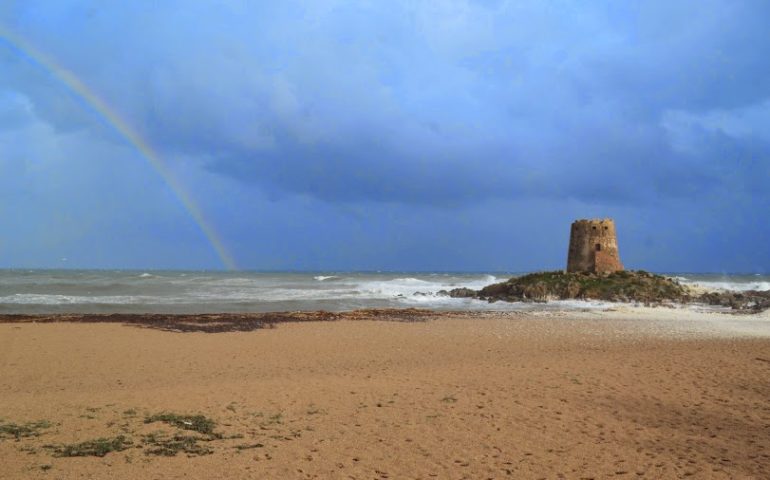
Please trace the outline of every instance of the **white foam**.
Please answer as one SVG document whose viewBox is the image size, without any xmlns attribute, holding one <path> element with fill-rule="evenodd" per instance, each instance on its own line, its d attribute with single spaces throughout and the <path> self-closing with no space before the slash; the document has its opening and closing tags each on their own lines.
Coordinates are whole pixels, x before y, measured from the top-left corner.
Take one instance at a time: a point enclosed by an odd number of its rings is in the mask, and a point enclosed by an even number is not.
<svg viewBox="0 0 770 480">
<path fill-rule="evenodd" d="M 257 273 L 241 272 L 236 274 L 200 272 L 175 275 L 144 273 L 94 273 L 70 275 L 39 273 L 40 278 L 30 280 L 24 275 L 17 277 L 11 271 L 8 282 L 0 283 L 0 307 L 5 311 L 77 311 L 81 305 L 90 311 L 153 311 L 167 305 L 170 312 L 178 309 L 216 311 L 220 310 L 257 311 L 276 309 L 346 309 L 376 307 L 414 307 L 463 310 L 527 311 L 596 311 L 618 308 L 633 308 L 634 304 L 628 304 L 575 300 L 553 301 L 547 303 L 499 302 L 491 303 L 471 298 L 451 298 L 438 292 L 461 288 L 480 289 L 493 283 L 504 281 L 507 277 L 484 274 L 419 273 L 403 275 L 365 273 L 333 274 Z M 736 276 L 679 274 L 678 280 L 687 285 L 702 285 L 712 289 L 761 290 L 770 288 L 770 276 Z M 702 311 L 715 311 L 713 306 L 687 306 L 686 308 Z"/>
<path fill-rule="evenodd" d="M 633 306 L 617 305 L 611 312 L 593 313 L 576 313 L 572 315 L 598 315 L 602 318 L 613 319 L 631 319 L 636 320 L 632 325 L 655 335 L 688 337 L 701 336 L 734 337 L 770 337 L 770 310 L 761 313 L 748 315 L 730 315 L 718 310 L 693 308 L 693 306 L 683 306 L 672 308 Z"/>
<path fill-rule="evenodd" d="M 770 282 L 764 281 L 739 282 L 731 281 L 717 281 L 691 280 L 684 278 L 679 281 L 686 285 L 713 291 L 740 291 L 738 292 L 753 290 L 763 291 L 764 290 L 770 290 Z M 678 280 L 683 277 L 677 277 Z"/>
<path fill-rule="evenodd" d="M 362 295 L 366 297 L 382 297 L 387 298 L 400 297 L 414 299 L 413 297 L 420 298 L 419 302 L 426 302 L 431 298 L 442 301 L 445 297 L 437 295 L 439 291 L 457 288 L 465 288 L 478 289 L 498 280 L 493 276 L 487 275 L 481 278 L 463 282 L 450 282 L 437 280 L 423 280 L 413 277 L 397 278 L 389 280 L 360 282 L 357 287 Z"/>
<path fill-rule="evenodd" d="M 119 305 L 132 304 L 159 303 L 157 298 L 142 296 L 75 296 L 52 294 L 16 294 L 9 296 L 0 297 L 0 304 L 39 305 L 67 305 L 90 304 L 115 304 Z"/>
<path fill-rule="evenodd" d="M 210 283 L 207 282 L 203 284 L 209 287 L 213 286 L 220 287 L 249 287 L 259 285 L 259 280 L 252 278 L 215 278 L 210 280 Z"/>
</svg>

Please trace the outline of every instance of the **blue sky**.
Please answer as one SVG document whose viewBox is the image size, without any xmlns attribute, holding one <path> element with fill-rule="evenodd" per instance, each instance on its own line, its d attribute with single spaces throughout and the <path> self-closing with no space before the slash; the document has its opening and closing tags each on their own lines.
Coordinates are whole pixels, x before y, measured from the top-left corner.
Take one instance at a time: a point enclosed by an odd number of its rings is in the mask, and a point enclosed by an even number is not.
<svg viewBox="0 0 770 480">
<path fill-rule="evenodd" d="M 193 197 L 241 269 L 519 271 L 564 268 L 570 222 L 577 218 L 614 217 L 617 224 L 622 259 L 627 267 L 663 271 L 770 272 L 770 39 L 766 27 L 770 11 L 768 2 L 705 1 L 695 2 L 442 1 L 166 1 L 4 0 L 0 6 L 0 25 L 74 74 L 148 142 Z M 133 146 L 62 82 L 8 42 L 0 39 L 0 267 L 169 268 L 221 268 L 219 257 L 167 183 Z"/>
</svg>

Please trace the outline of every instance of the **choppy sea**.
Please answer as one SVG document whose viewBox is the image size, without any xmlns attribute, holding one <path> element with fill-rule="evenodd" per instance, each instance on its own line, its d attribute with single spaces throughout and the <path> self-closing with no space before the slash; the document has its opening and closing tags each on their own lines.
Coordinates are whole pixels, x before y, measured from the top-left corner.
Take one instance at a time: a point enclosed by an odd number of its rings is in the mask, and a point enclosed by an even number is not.
<svg viewBox="0 0 770 480">
<path fill-rule="evenodd" d="M 29 270 L 0 270 L 0 313 L 195 313 L 318 310 L 340 311 L 362 308 L 402 308 L 411 307 L 450 310 L 522 310 L 607 308 L 610 304 L 602 302 L 570 301 L 551 302 L 547 304 L 488 302 L 469 299 L 455 299 L 440 295 L 439 291 L 462 287 L 477 289 L 489 284 L 502 281 L 518 274 L 514 273 L 363 273 L 337 272 L 289 273 L 182 271 Z M 685 284 L 697 285 L 711 289 L 747 290 L 770 290 L 770 275 L 680 274 L 668 274 Z"/>
</svg>

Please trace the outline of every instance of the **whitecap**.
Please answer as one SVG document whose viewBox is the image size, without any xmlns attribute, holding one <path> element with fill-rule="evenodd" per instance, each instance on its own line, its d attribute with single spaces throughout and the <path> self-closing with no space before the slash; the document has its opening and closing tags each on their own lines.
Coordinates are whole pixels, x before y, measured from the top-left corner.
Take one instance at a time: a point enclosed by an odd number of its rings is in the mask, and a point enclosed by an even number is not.
<svg viewBox="0 0 770 480">
<path fill-rule="evenodd" d="M 154 297 L 142 296 L 121 295 L 105 296 L 85 296 L 53 294 L 16 294 L 9 296 L 0 297 L 0 304 L 35 305 L 70 305 L 93 304 L 114 304 L 118 305 L 127 304 L 146 304 L 153 303 L 158 300 Z"/>
<path fill-rule="evenodd" d="M 749 282 L 714 281 L 703 281 L 697 280 L 695 281 L 686 281 L 685 284 L 703 288 L 707 290 L 728 291 L 736 291 L 740 292 L 752 290 L 762 291 L 766 290 L 770 290 L 770 282 L 765 281 Z"/>
</svg>

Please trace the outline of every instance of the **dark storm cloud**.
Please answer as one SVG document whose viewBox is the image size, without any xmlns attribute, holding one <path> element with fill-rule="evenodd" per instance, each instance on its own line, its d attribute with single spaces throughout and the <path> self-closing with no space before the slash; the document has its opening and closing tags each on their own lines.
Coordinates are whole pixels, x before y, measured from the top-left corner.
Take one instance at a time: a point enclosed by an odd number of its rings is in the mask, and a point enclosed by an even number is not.
<svg viewBox="0 0 770 480">
<path fill-rule="evenodd" d="M 706 2 L 698 5 L 664 2 L 639 7 L 531 2 L 390 2 L 363 6 L 341 2 L 313 2 L 311 6 L 291 3 L 270 8 L 239 2 L 224 2 L 219 9 L 185 4 L 106 8 L 87 2 L 74 2 L 78 8 L 59 8 L 45 14 L 19 7 L 16 23 L 64 58 L 162 149 L 198 155 L 211 170 L 268 188 L 308 194 L 332 201 L 374 200 L 437 203 L 500 197 L 544 196 L 575 197 L 590 201 L 639 201 L 655 194 L 678 194 L 666 179 L 674 178 L 688 190 L 708 189 L 719 183 L 718 166 L 684 157 L 672 147 L 661 119 L 669 110 L 700 114 L 714 109 L 729 110 L 766 101 L 770 91 L 770 57 L 762 53 L 770 49 L 763 19 L 770 18 L 770 9 L 763 3 Z M 57 119 L 57 104 L 35 94 L 36 106 Z M 50 44 L 56 36 L 64 45 Z"/>
<path fill-rule="evenodd" d="M 428 235 L 416 226 L 423 220 L 403 213 L 414 208 L 436 221 L 436 236 L 458 227 L 432 210 L 476 209 L 479 225 L 507 215 L 510 205 L 529 211 L 531 218 L 559 211 L 558 225 L 575 215 L 616 213 L 640 231 L 635 215 L 670 226 L 678 242 L 697 229 L 706 233 L 739 218 L 757 241 L 769 235 L 752 212 L 770 208 L 770 74 L 770 38 L 765 31 L 770 8 L 766 2 L 645 2 L 641 5 L 613 2 L 470 1 L 310 2 L 123 2 L 111 5 L 85 0 L 54 2 L 8 2 L 0 6 L 0 22 L 76 75 L 159 151 L 175 171 L 183 171 L 199 199 L 230 198 L 222 191 L 238 191 L 239 202 L 211 200 L 211 214 L 231 227 L 235 243 L 247 245 L 257 233 L 235 225 L 253 209 L 269 208 L 274 222 L 291 215 L 325 218 L 330 228 L 349 226 L 348 219 L 326 209 L 362 208 L 412 220 L 414 235 Z M 0 133 L 17 128 L 54 150 L 59 137 L 114 144 L 122 153 L 127 145 L 88 106 L 12 45 L 0 45 Z M 103 159 L 84 146 L 70 173 L 74 179 Z M 374 232 L 412 228 L 382 220 L 367 226 L 366 239 Z M 737 239 L 728 235 L 722 244 L 704 242 L 697 255 L 708 257 Z M 7 134 L 7 150 L 22 159 L 21 146 Z"/>
</svg>

